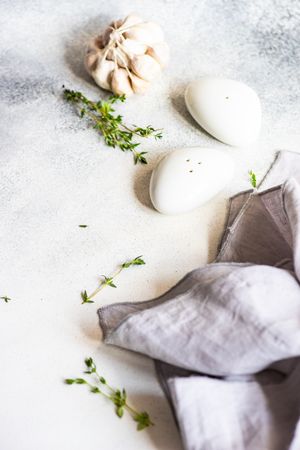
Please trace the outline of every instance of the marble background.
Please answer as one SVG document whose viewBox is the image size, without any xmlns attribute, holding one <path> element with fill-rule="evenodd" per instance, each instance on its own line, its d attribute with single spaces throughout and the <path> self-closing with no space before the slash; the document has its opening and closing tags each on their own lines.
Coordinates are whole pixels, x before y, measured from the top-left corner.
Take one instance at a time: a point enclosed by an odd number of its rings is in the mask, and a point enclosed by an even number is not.
<svg viewBox="0 0 300 450">
<path fill-rule="evenodd" d="M 102 345 L 96 313 L 98 306 L 122 300 L 144 300 L 161 294 L 186 273 L 214 257 L 224 222 L 228 196 L 249 186 L 247 171 L 252 168 L 261 178 L 271 162 L 275 151 L 282 148 L 297 151 L 300 146 L 299 108 L 300 94 L 300 3 L 295 0 L 204 0 L 98 1 L 0 0 L 0 84 L 1 106 L 0 129 L 0 295 L 12 297 L 11 303 L 0 302 L 0 448 L 6 450 L 118 450 L 149 449 L 180 450 L 181 442 L 168 405 L 156 380 L 152 362 L 145 357 Z M 98 32 L 111 20 L 122 17 L 133 11 L 162 25 L 173 54 L 170 65 L 146 96 L 131 98 L 120 110 L 128 122 L 164 128 L 164 139 L 160 142 L 146 141 L 142 148 L 150 153 L 148 166 L 134 166 L 130 155 L 105 147 L 97 135 L 78 119 L 72 108 L 61 99 L 62 85 L 80 90 L 95 98 L 101 93 L 84 71 L 82 60 L 83 49 L 89 37 Z M 162 216 L 151 208 L 148 187 L 151 171 L 161 156 L 180 146 L 204 146 L 220 148 L 231 153 L 236 160 L 236 175 L 228 189 L 208 204 L 189 214 L 174 217 Z M 263 125 L 260 140 L 249 148 L 231 148 L 216 141 L 201 130 L 188 114 L 183 101 L 183 92 L 188 82 L 204 74 L 222 75 L 246 82 L 258 92 L 263 104 Z M 149 410 L 156 426 L 138 434 L 130 418 L 118 419 L 104 399 L 91 396 L 82 386 L 68 387 L 62 383 L 64 377 L 80 375 L 83 359 L 90 355 L 94 357 L 105 376 L 116 386 L 125 386 L 135 407 Z M 122 260 L 143 254 L 147 266 L 130 270 L 119 277 L 117 289 L 105 289 L 93 305 L 80 305 L 80 290 L 96 288 L 99 274 L 112 272 Z M 78 228 L 81 223 L 90 225 L 87 229 Z"/>
</svg>

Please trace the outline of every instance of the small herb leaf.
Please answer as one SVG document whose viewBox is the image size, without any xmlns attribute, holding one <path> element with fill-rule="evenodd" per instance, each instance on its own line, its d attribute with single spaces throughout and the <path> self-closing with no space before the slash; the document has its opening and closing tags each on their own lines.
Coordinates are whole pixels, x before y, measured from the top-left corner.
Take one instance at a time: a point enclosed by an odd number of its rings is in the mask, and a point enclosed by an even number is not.
<svg viewBox="0 0 300 450">
<path fill-rule="evenodd" d="M 95 102 L 90 100 L 80 92 L 67 89 L 64 89 L 63 94 L 65 100 L 76 105 L 80 118 L 85 118 L 91 122 L 94 128 L 99 134 L 103 136 L 105 143 L 110 147 L 114 148 L 118 147 L 122 152 L 129 151 L 133 153 L 135 163 L 148 164 L 145 156 L 145 152 L 138 153 L 135 149 L 140 143 L 133 140 L 135 136 L 146 138 L 151 136 L 157 139 L 162 139 L 162 129 L 155 130 L 150 124 L 145 128 L 134 126 L 131 128 L 124 124 L 122 115 L 113 115 L 115 111 L 113 105 L 119 102 L 123 103 L 127 100 L 125 95 L 112 95 L 105 101 L 101 99 Z"/>
<path fill-rule="evenodd" d="M 115 284 L 114 280 L 120 273 L 123 269 L 126 269 L 132 266 L 137 266 L 144 265 L 145 261 L 142 259 L 142 255 L 140 255 L 129 261 L 124 262 L 116 272 L 111 276 L 102 275 L 103 279 L 98 287 L 92 294 L 88 295 L 86 290 L 82 291 L 81 294 L 82 304 L 87 303 L 92 303 L 94 302 L 90 299 L 92 298 L 105 287 L 109 286 L 113 288 L 117 288 L 116 284 Z"/>
<path fill-rule="evenodd" d="M 115 288 L 117 287 L 113 282 L 113 277 L 108 277 L 104 276 L 105 282 L 104 280 L 105 285 Z"/>
<path fill-rule="evenodd" d="M 94 301 L 93 301 L 89 298 L 86 290 L 84 291 L 82 291 L 81 294 L 82 304 L 89 303 L 94 303 Z"/>
<path fill-rule="evenodd" d="M 119 418 L 123 418 L 122 417 L 124 413 L 124 408 L 121 406 L 116 408 L 116 413 Z"/>
<path fill-rule="evenodd" d="M 249 176 L 250 182 L 252 186 L 254 189 L 257 188 L 257 180 L 256 175 L 251 169 L 249 172 Z"/>
<path fill-rule="evenodd" d="M 149 414 L 146 412 L 142 412 L 137 414 L 134 416 L 134 419 L 137 423 L 137 430 L 140 431 L 151 425 L 153 425 L 153 423 L 151 422 Z"/>
<path fill-rule="evenodd" d="M 142 255 L 140 255 L 132 260 L 124 263 L 122 265 L 123 268 L 129 268 L 130 266 L 137 265 L 144 265 L 145 263 L 146 262 L 142 259 Z"/>
<path fill-rule="evenodd" d="M 118 417 L 122 418 L 125 411 L 128 411 L 135 422 L 137 422 L 137 430 L 143 430 L 153 424 L 148 413 L 144 411 L 142 412 L 137 411 L 127 403 L 127 395 L 125 389 L 115 389 L 107 383 L 104 377 L 98 373 L 96 365 L 91 357 L 85 359 L 85 365 L 89 370 L 85 373 L 92 374 L 94 378 L 96 377 L 98 386 L 97 386 L 82 378 L 71 378 L 65 379 L 65 383 L 69 385 L 76 384 L 86 384 L 88 387 L 91 393 L 100 394 L 108 400 L 112 402 L 115 407 L 115 412 Z M 101 389 L 98 387 L 100 384 Z"/>
<path fill-rule="evenodd" d="M 86 381 L 84 379 L 80 378 L 77 378 L 74 380 L 76 384 L 86 384 Z"/>
<path fill-rule="evenodd" d="M 91 388 L 91 392 L 94 393 L 100 393 L 100 391 L 98 387 L 94 386 L 92 387 Z"/>
</svg>

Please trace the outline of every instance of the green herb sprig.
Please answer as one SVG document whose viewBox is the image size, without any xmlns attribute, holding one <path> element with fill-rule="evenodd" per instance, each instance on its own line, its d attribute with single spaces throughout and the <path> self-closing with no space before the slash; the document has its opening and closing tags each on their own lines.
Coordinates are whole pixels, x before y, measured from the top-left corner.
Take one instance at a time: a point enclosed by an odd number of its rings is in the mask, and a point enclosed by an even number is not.
<svg viewBox="0 0 300 450">
<path fill-rule="evenodd" d="M 112 402 L 115 406 L 115 412 L 118 417 L 122 418 L 126 409 L 129 412 L 134 421 L 137 422 L 137 430 L 140 431 L 155 424 L 151 420 L 149 415 L 146 411 L 140 412 L 137 411 L 127 403 L 127 394 L 125 389 L 115 389 L 109 385 L 104 377 L 98 373 L 96 365 L 91 357 L 85 359 L 86 370 L 85 374 L 93 375 L 96 379 L 96 385 L 91 383 L 83 378 L 69 378 L 65 380 L 65 383 L 69 385 L 76 384 L 86 384 L 90 389 L 90 393 L 99 394 Z"/>
<path fill-rule="evenodd" d="M 3 296 L 1 297 L 0 298 L 0 299 L 4 300 L 5 303 L 9 303 L 7 302 L 12 301 L 10 300 L 12 299 L 7 296 Z"/>
<path fill-rule="evenodd" d="M 115 273 L 111 276 L 102 275 L 102 280 L 99 286 L 98 287 L 92 294 L 88 295 L 86 290 L 82 291 L 81 294 L 82 304 L 89 303 L 93 303 L 95 302 L 91 299 L 95 296 L 103 289 L 107 286 L 114 288 L 118 287 L 114 284 L 114 280 L 123 270 L 128 268 L 132 266 L 138 266 L 146 264 L 142 258 L 142 255 L 141 255 L 129 261 L 124 262 Z"/>
<path fill-rule="evenodd" d="M 254 170 L 251 170 L 247 173 L 249 174 L 249 179 L 251 184 L 254 189 L 258 188 L 257 187 L 257 181 L 256 174 L 252 171 Z"/>
<path fill-rule="evenodd" d="M 133 153 L 134 159 L 134 163 L 148 164 L 145 156 L 147 152 L 138 152 L 137 147 L 141 144 L 134 141 L 134 136 L 146 138 L 151 136 L 157 139 L 162 139 L 162 129 L 155 129 L 150 125 L 144 128 L 138 127 L 134 125 L 131 128 L 123 123 L 123 117 L 120 115 L 114 115 L 115 110 L 112 106 L 118 102 L 124 103 L 126 99 L 125 95 L 112 95 L 106 101 L 102 100 L 95 102 L 90 100 L 80 92 L 68 89 L 64 89 L 64 97 L 67 101 L 76 105 L 78 109 L 80 118 L 87 117 L 93 123 L 93 127 L 99 134 L 103 136 L 105 143 L 109 146 L 115 148 L 117 147 L 124 152 L 129 151 Z"/>
</svg>

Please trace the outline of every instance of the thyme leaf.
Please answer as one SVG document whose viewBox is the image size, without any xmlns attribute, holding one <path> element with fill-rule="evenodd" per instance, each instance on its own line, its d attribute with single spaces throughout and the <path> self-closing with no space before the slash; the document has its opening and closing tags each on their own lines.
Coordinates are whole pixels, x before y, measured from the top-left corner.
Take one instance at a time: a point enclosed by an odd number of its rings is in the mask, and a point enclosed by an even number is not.
<svg viewBox="0 0 300 450">
<path fill-rule="evenodd" d="M 116 389 L 109 385 L 104 377 L 100 375 L 93 359 L 90 357 L 85 359 L 86 371 L 83 373 L 93 376 L 97 384 L 93 384 L 89 381 L 83 378 L 69 378 L 65 379 L 65 383 L 69 385 L 78 384 L 84 384 L 88 386 L 91 393 L 101 395 L 113 403 L 115 409 L 115 413 L 119 418 L 123 417 L 125 410 L 129 413 L 134 421 L 137 422 L 137 430 L 140 431 L 155 424 L 151 420 L 149 414 L 145 411 L 140 412 L 134 409 L 127 401 L 127 393 L 125 389 Z"/>
<path fill-rule="evenodd" d="M 258 188 L 257 187 L 257 181 L 256 174 L 252 171 L 254 170 L 251 170 L 247 173 L 249 174 L 249 179 L 251 184 L 254 189 Z"/>
<path fill-rule="evenodd" d="M 142 258 L 142 255 L 141 255 L 131 259 L 133 260 L 126 261 L 117 269 L 115 273 L 111 276 L 102 275 L 102 279 L 99 286 L 98 287 L 92 294 L 88 295 L 86 290 L 82 291 L 81 294 L 82 304 L 90 303 L 94 303 L 95 302 L 91 299 L 103 289 L 107 286 L 114 288 L 118 287 L 114 283 L 115 278 L 124 270 L 132 266 L 140 266 L 145 264 L 145 262 Z"/>
<path fill-rule="evenodd" d="M 162 139 L 162 129 L 156 129 L 149 125 L 144 128 L 134 125 L 130 127 L 124 124 L 122 116 L 115 114 L 114 104 L 118 102 L 124 103 L 126 99 L 125 95 L 112 95 L 106 100 L 91 101 L 79 91 L 64 89 L 64 96 L 65 100 L 76 105 L 80 118 L 86 117 L 93 125 L 93 128 L 101 135 L 108 146 L 114 148 L 119 148 L 122 152 L 130 151 L 134 155 L 134 163 L 148 164 L 145 156 L 147 152 L 139 152 L 135 149 L 140 145 L 140 142 L 134 142 L 134 136 L 145 138 L 152 137 L 156 139 Z"/>
</svg>

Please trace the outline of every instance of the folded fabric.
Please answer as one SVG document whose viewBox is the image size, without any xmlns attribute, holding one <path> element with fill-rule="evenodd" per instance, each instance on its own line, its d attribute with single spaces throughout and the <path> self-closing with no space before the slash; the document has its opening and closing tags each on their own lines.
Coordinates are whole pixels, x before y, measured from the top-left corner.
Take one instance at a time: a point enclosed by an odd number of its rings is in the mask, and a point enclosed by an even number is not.
<svg viewBox="0 0 300 450">
<path fill-rule="evenodd" d="M 170 291 L 156 299 L 144 302 L 116 304 L 100 308 L 98 312 L 105 342 L 145 354 L 155 359 L 158 374 L 176 415 L 185 448 L 189 450 L 267 450 L 300 449 L 300 443 L 300 392 L 298 384 L 300 370 L 300 154 L 281 151 L 258 191 L 246 191 L 231 198 L 227 225 L 216 261 L 187 275 Z"/>
</svg>

